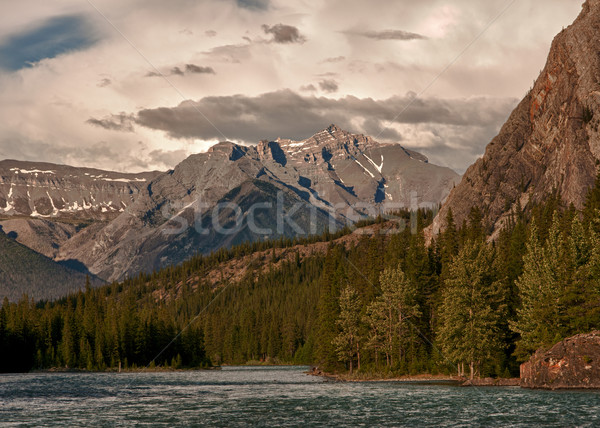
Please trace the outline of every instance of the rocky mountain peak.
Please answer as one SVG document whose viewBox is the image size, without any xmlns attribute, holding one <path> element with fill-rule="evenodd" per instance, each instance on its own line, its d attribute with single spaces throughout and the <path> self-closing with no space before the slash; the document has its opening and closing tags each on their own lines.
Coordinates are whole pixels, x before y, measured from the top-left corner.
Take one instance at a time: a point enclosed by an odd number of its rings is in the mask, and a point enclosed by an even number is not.
<svg viewBox="0 0 600 428">
<path fill-rule="evenodd" d="M 452 191 L 433 224 L 433 233 L 443 229 L 447 212 L 451 209 L 458 225 L 467 217 L 471 208 L 476 205 L 483 209 L 489 232 L 495 236 L 502 228 L 510 212 L 517 207 L 517 201 L 525 209 L 543 198 L 555 188 L 566 202 L 581 208 L 588 188 L 593 184 L 600 158 L 600 29 L 600 0 L 588 0 L 583 6 L 583 10 L 573 24 L 559 33 L 554 39 L 544 68 L 531 89 L 515 109 L 496 137 L 488 145 L 484 155 L 467 170 L 460 184 Z"/>
</svg>

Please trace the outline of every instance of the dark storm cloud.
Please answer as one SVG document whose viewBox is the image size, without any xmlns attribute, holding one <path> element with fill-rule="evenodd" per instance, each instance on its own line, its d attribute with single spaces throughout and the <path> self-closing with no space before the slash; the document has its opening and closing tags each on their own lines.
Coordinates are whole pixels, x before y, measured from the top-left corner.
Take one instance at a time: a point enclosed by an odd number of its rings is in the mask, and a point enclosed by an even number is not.
<svg viewBox="0 0 600 428">
<path fill-rule="evenodd" d="M 399 40 L 406 41 L 411 40 L 428 39 L 425 36 L 415 33 L 405 31 L 401 30 L 385 30 L 381 31 L 348 31 L 345 33 L 350 34 L 357 35 L 376 40 Z"/>
<path fill-rule="evenodd" d="M 186 63 L 185 68 L 186 73 L 199 74 L 215 74 L 214 68 L 205 66 L 200 66 L 193 64 L 187 64 Z"/>
<path fill-rule="evenodd" d="M 139 111 L 135 120 L 137 124 L 153 129 L 166 131 L 172 138 L 223 139 L 218 129 L 229 138 L 252 143 L 265 138 L 272 139 L 279 137 L 304 139 L 333 122 L 351 132 L 360 132 L 376 137 L 382 141 L 399 141 L 403 137 L 393 128 L 386 127 L 387 123 L 410 124 L 412 128 L 429 135 L 425 150 L 419 148 L 420 141 L 403 140 L 405 146 L 422 151 L 433 160 L 449 165 L 455 165 L 458 170 L 466 168 L 473 158 L 482 153 L 486 145 L 497 132 L 516 103 L 515 99 L 501 98 L 441 99 L 435 98 L 413 99 L 411 95 L 397 96 L 382 100 L 349 96 L 338 99 L 300 95 L 290 90 L 282 90 L 253 97 L 241 95 L 213 97 L 206 97 L 196 102 L 186 101 L 173 108 L 165 107 Z M 444 163 L 439 155 L 443 153 L 446 157 Z M 199 111 L 209 119 L 210 123 L 201 116 Z M 357 123 L 363 123 L 358 130 Z"/>
<path fill-rule="evenodd" d="M 86 123 L 96 126 L 101 127 L 108 130 L 120 131 L 125 132 L 133 132 L 133 116 L 123 113 L 115 114 L 106 117 L 101 119 L 91 118 L 86 121 Z"/>
<path fill-rule="evenodd" d="M 307 40 L 300 33 L 297 27 L 289 25 L 281 24 L 281 23 L 273 26 L 263 25 L 261 27 L 266 34 L 273 36 L 272 42 L 283 44 L 294 43 L 303 43 Z"/>
<path fill-rule="evenodd" d="M 0 46 L 0 67 L 10 71 L 15 71 L 32 65 L 32 64 L 47 58 L 53 58 L 63 53 L 85 49 L 95 44 L 100 39 L 84 16 L 74 16 L 60 16 L 48 19 L 37 26 L 9 36 Z"/>
<path fill-rule="evenodd" d="M 170 72 L 171 75 L 176 75 L 183 76 L 184 74 L 184 72 L 178 67 L 173 67 Z"/>
<path fill-rule="evenodd" d="M 268 9 L 270 3 L 269 0 L 236 0 L 237 5 L 242 8 L 253 10 L 263 11 Z"/>
<path fill-rule="evenodd" d="M 332 93 L 337 91 L 339 87 L 338 83 L 335 80 L 331 79 L 325 79 L 319 82 L 319 86 L 321 90 L 328 93 Z"/>
</svg>

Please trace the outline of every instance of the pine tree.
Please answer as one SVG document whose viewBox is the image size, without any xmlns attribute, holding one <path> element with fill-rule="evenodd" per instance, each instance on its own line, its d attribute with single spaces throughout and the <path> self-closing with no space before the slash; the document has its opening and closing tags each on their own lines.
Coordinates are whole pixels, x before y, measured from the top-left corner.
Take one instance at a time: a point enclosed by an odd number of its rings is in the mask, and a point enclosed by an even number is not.
<svg viewBox="0 0 600 428">
<path fill-rule="evenodd" d="M 563 240 L 560 233 L 560 221 L 556 212 L 544 247 L 540 244 L 536 222 L 533 219 L 530 229 L 530 235 L 527 246 L 527 253 L 524 259 L 523 273 L 517 281 L 517 285 L 521 299 L 521 304 L 517 311 L 517 320 L 511 324 L 511 328 L 520 335 L 515 353 L 519 359 L 525 359 L 532 353 L 542 346 L 549 346 L 561 339 L 560 328 L 561 311 L 559 305 L 559 301 L 563 292 L 567 274 L 564 264 L 566 255 L 564 249 Z"/>
<path fill-rule="evenodd" d="M 443 286 L 443 300 L 439 313 L 440 321 L 438 327 L 437 340 L 445 357 L 458 364 L 467 363 L 469 367 L 471 380 L 484 363 L 490 360 L 502 347 L 501 334 L 499 326 L 506 311 L 505 292 L 500 281 L 496 280 L 493 270 L 493 252 L 483 241 L 472 242 L 468 241 L 450 266 L 448 276 Z"/>
<path fill-rule="evenodd" d="M 414 338 L 412 324 L 421 314 L 420 306 L 417 300 L 418 290 L 414 283 L 407 278 L 400 266 L 386 269 L 380 274 L 380 281 L 382 293 L 367 307 L 367 323 L 370 327 L 370 344 L 377 353 L 381 343 L 384 343 L 382 348 L 386 355 L 387 366 L 391 367 L 395 362 L 400 365 L 405 356 L 405 350 Z"/>
<path fill-rule="evenodd" d="M 353 372 L 355 357 L 357 360 L 357 367 L 360 371 L 360 339 L 359 335 L 360 327 L 360 300 L 358 294 L 354 288 L 348 286 L 342 290 L 339 301 L 340 309 L 339 317 L 336 323 L 340 331 L 333 341 L 339 360 L 347 364 L 351 375 Z"/>
</svg>

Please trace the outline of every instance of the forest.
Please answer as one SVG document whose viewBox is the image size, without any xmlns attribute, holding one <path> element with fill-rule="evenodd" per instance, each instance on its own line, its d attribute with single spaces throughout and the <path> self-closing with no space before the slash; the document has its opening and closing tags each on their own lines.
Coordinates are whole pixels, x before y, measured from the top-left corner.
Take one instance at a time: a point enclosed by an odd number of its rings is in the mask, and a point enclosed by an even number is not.
<svg viewBox="0 0 600 428">
<path fill-rule="evenodd" d="M 398 233 L 365 235 L 352 247 L 334 241 L 351 230 L 311 238 L 246 244 L 204 256 L 198 255 L 183 264 L 97 288 L 90 287 L 54 302 L 34 302 L 26 296 L 14 304 L 5 299 L 0 310 L 0 371 L 15 372 L 55 368 L 102 370 L 152 368 L 200 368 L 229 364 L 313 364 L 330 373 L 384 377 L 421 373 L 503 377 L 518 376 L 519 365 L 540 347 L 547 347 L 568 336 L 600 328 L 600 177 L 589 193 L 583 210 L 563 205 L 557 191 L 546 197 L 543 202 L 524 211 L 518 204 L 497 239 L 489 243 L 481 209 L 473 208 L 468 220 L 457 226 L 450 211 L 447 220 L 448 227 L 428 246 L 422 229 L 432 222 L 433 212 L 419 209 L 416 234 L 407 228 Z M 213 283 L 206 274 L 227 261 L 261 250 L 274 250 L 263 265 L 250 265 L 241 280 Z M 296 248 L 328 241 L 326 251 L 279 261 L 274 248 Z M 387 221 L 382 217 L 370 223 Z"/>
</svg>

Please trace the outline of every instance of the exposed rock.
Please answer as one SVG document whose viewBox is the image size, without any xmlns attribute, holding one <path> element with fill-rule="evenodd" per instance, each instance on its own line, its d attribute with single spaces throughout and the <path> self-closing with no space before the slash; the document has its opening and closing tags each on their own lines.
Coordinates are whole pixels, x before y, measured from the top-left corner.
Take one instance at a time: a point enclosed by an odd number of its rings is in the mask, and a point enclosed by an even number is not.
<svg viewBox="0 0 600 428">
<path fill-rule="evenodd" d="M 150 172 L 135 174 L 120 173 L 87 168 L 82 168 L 39 162 L 30 162 L 10 160 L 0 161 L 0 214 L 7 216 L 27 216 L 35 218 L 57 219 L 55 218 L 109 220 L 115 218 L 124 210 L 159 172 Z"/>
<path fill-rule="evenodd" d="M 457 224 L 462 224 L 473 206 L 481 206 L 490 232 L 497 234 L 503 225 L 507 214 L 520 202 L 522 207 L 540 200 L 555 188 L 559 190 L 564 200 L 581 209 L 588 188 L 593 184 L 600 158 L 600 37 L 600 0 L 587 0 L 583 6 L 582 12 L 572 25 L 557 35 L 552 44 L 547 63 L 530 91 L 515 109 L 499 133 L 486 148 L 485 154 L 466 171 L 461 182 L 450 194 L 434 222 L 432 229 L 434 234 L 444 228 L 447 213 L 451 208 Z"/>
<path fill-rule="evenodd" d="M 401 145 L 383 145 L 366 136 L 352 134 L 333 125 L 303 141 L 282 140 L 262 141 L 256 146 L 247 147 L 224 141 L 203 152 L 191 156 L 169 171 L 152 180 L 125 212 L 101 229 L 88 227 L 61 247 L 58 258 L 81 260 L 94 274 L 111 281 L 141 272 L 179 263 L 197 253 L 206 253 L 246 241 L 320 233 L 331 226 L 336 227 L 369 216 L 376 216 L 381 210 L 412 206 L 436 205 L 441 202 L 458 179 L 458 175 L 450 169 L 429 164 L 423 156 L 406 150 Z M 226 204 L 234 204 L 240 208 L 240 228 L 233 228 L 238 215 L 230 210 L 214 210 Z M 218 232 L 215 224 L 227 226 L 227 233 Z M 249 227 L 248 219 L 251 212 L 256 228 Z M 290 220 L 280 224 L 282 213 Z M 262 205 L 260 210 L 250 209 Z"/>
<path fill-rule="evenodd" d="M 37 218 L 12 218 L 0 222 L 0 226 L 7 235 L 22 244 L 47 257 L 52 258 L 56 257 L 61 246 L 77 233 L 79 227 L 74 224 L 64 223 Z"/>
<path fill-rule="evenodd" d="M 600 388 L 600 331 L 594 331 L 587 334 L 581 334 L 566 339 L 558 343 L 548 350 L 539 350 L 531 357 L 529 361 L 522 364 L 520 368 L 521 386 L 527 388 L 554 389 L 577 389 Z"/>
</svg>

